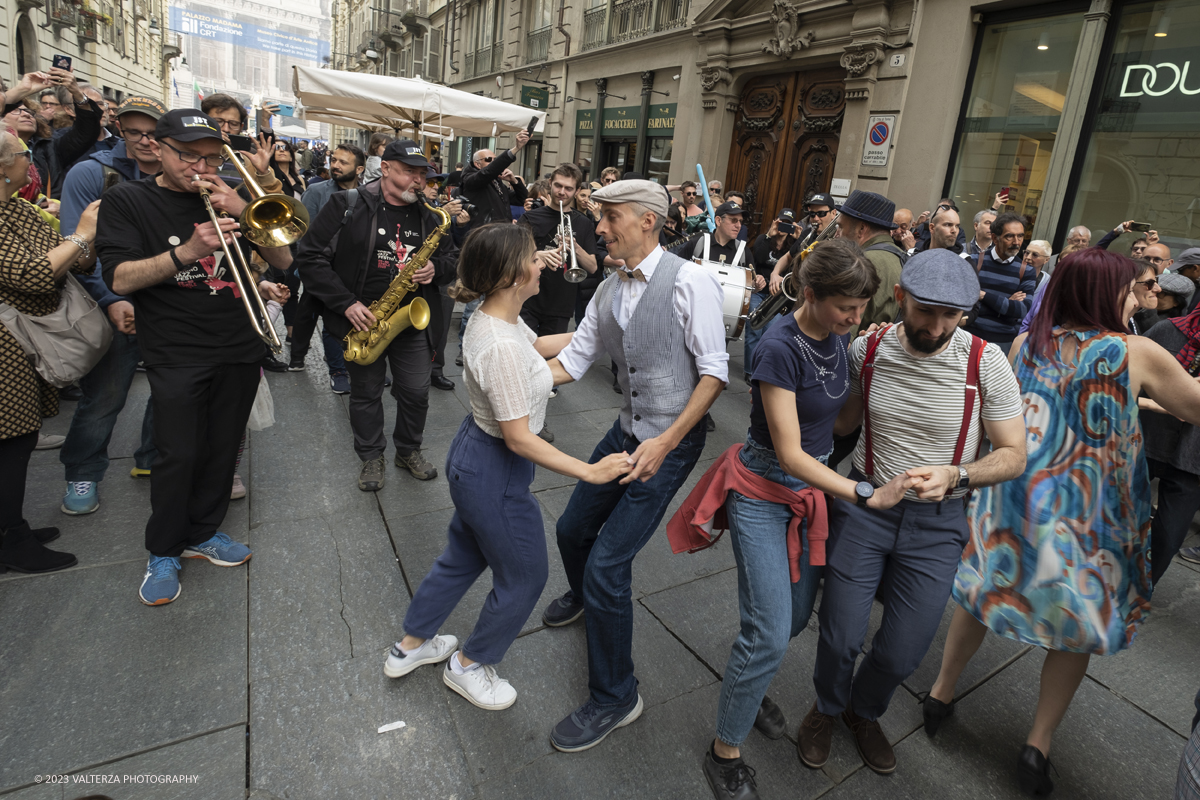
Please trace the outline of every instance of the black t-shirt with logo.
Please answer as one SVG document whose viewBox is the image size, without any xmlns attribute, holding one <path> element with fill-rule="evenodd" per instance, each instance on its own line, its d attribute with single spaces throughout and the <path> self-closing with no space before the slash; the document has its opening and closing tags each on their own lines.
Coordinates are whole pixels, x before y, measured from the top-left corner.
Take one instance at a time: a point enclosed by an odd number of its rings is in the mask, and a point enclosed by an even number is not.
<svg viewBox="0 0 1200 800">
<path fill-rule="evenodd" d="M 359 297 L 364 304 L 369 305 L 383 296 L 393 280 L 423 243 L 419 204 L 402 205 L 392 205 L 381 199 L 377 220 L 376 240 L 376 251 L 369 264 Z M 411 303 L 417 296 L 417 292 L 410 292 L 400 304 L 401 308 Z M 402 331 L 399 336 L 414 335 L 418 331 L 410 326 Z"/>
<path fill-rule="evenodd" d="M 220 251 L 189 265 L 160 283 L 137 291 L 128 296 L 135 306 L 139 348 L 144 362 L 150 366 L 259 362 L 268 349 L 253 331 L 233 276 L 225 264 L 224 252 Z M 122 263 L 152 258 L 188 241 L 197 225 L 211 221 L 199 194 L 178 192 L 159 186 L 155 176 L 140 180 L 123 182 L 106 192 L 100 208 L 96 244 L 104 281 L 111 290 L 115 269 Z M 249 259 L 251 245 L 242 237 L 237 242 Z"/>
<path fill-rule="evenodd" d="M 787 254 L 795 241 L 790 237 L 785 237 L 779 250 L 774 249 L 774 242 L 764 234 L 760 234 L 755 241 L 751 249 L 754 259 L 754 263 L 757 273 L 769 281 L 772 272 L 778 260 Z"/>
<path fill-rule="evenodd" d="M 524 307 L 536 314 L 549 317 L 567 318 L 573 316 L 579 284 L 565 281 L 565 269 L 570 265 L 569 259 L 557 269 L 543 269 L 540 274 L 539 293 L 526 300 Z M 529 227 L 539 250 L 555 247 L 555 239 L 560 221 L 559 208 L 548 205 L 525 212 L 518 223 Z M 568 210 L 574 237 L 583 250 L 594 257 L 597 253 L 596 240 L 594 224 L 586 215 L 574 210 Z"/>
</svg>

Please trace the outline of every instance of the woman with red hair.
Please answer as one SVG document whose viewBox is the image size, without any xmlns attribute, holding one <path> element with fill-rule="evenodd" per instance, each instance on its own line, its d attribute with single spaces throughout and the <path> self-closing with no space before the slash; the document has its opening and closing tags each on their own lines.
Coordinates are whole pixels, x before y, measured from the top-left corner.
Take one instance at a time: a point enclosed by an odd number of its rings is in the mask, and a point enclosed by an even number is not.
<svg viewBox="0 0 1200 800">
<path fill-rule="evenodd" d="M 1048 757 L 1051 738 L 1085 674 L 1091 654 L 1109 655 L 1129 647 L 1150 610 L 1150 486 L 1138 416 L 1138 397 L 1143 392 L 1173 414 L 1193 424 L 1200 424 L 1200 387 L 1165 349 L 1149 339 L 1128 334 L 1128 321 L 1139 302 L 1134 290 L 1140 266 L 1126 257 L 1094 248 L 1076 252 L 1059 262 L 1031 328 L 1015 340 L 1011 356 L 1024 399 L 1028 454 L 1025 474 L 1009 482 L 977 491 L 969 506 L 970 539 L 963 553 L 953 592 L 959 606 L 952 621 L 938 678 L 924 702 L 925 728 L 930 736 L 952 711 L 956 681 L 988 631 L 1046 649 L 1035 721 L 1018 760 L 1018 776 L 1023 790 L 1039 795 L 1052 791 Z"/>
</svg>

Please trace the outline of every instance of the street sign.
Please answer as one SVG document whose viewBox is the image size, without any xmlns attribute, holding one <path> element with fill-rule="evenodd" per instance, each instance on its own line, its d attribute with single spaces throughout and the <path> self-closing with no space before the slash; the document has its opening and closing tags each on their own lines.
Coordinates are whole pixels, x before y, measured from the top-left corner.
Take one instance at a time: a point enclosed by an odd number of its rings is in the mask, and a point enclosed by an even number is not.
<svg viewBox="0 0 1200 800">
<path fill-rule="evenodd" d="M 862 166 L 887 166 L 889 159 L 896 118 L 895 114 L 869 117 L 866 140 L 864 146 L 862 162 Z"/>
<path fill-rule="evenodd" d="M 540 110 L 546 110 L 549 105 L 549 90 L 545 88 L 522 85 L 521 89 L 520 102 L 528 107 Z"/>
</svg>

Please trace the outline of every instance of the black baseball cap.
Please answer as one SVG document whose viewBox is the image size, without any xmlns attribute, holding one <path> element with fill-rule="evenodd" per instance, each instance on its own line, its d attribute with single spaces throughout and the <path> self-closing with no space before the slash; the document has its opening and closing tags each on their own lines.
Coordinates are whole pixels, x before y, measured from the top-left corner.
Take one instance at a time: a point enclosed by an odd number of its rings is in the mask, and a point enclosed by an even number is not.
<svg viewBox="0 0 1200 800">
<path fill-rule="evenodd" d="M 735 214 L 739 215 L 744 213 L 744 209 L 740 205 L 735 202 L 725 202 L 716 207 L 713 215 L 717 217 L 728 215 Z"/>
<path fill-rule="evenodd" d="M 783 208 L 778 215 L 778 219 L 795 223 L 795 214 L 792 208 Z"/>
<path fill-rule="evenodd" d="M 208 138 L 224 141 L 219 126 L 214 119 L 197 109 L 176 109 L 163 114 L 158 120 L 155 131 L 155 139 L 160 140 L 168 137 L 181 142 L 192 142 Z"/>
<path fill-rule="evenodd" d="M 400 139 L 392 142 L 387 146 L 381 158 L 384 161 L 399 161 L 410 166 L 429 167 L 430 165 L 421 147 L 414 141 L 410 139 Z"/>
<path fill-rule="evenodd" d="M 837 205 L 831 195 L 823 193 L 818 193 L 813 195 L 805 202 L 805 206 L 826 205 L 832 209 Z"/>
</svg>

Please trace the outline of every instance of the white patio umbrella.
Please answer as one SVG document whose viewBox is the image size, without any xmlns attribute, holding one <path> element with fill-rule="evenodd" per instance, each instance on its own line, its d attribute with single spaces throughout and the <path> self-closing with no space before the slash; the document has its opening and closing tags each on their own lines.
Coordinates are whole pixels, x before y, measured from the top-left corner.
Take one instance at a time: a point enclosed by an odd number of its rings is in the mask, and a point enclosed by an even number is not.
<svg viewBox="0 0 1200 800">
<path fill-rule="evenodd" d="M 476 95 L 414 78 L 402 78 L 294 65 L 293 90 L 303 107 L 306 119 L 341 125 L 395 131 L 409 127 L 416 133 L 450 139 L 458 135 L 494 136 L 501 132 L 510 132 L 526 129 L 532 116 L 537 118 L 536 130 L 543 130 L 545 123 L 545 113 L 519 105 Z"/>
<path fill-rule="evenodd" d="M 290 138 L 315 138 L 313 134 L 309 133 L 306 127 L 295 125 L 285 125 L 287 126 L 276 127 L 271 130 L 275 134 Z"/>
</svg>

